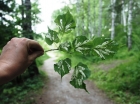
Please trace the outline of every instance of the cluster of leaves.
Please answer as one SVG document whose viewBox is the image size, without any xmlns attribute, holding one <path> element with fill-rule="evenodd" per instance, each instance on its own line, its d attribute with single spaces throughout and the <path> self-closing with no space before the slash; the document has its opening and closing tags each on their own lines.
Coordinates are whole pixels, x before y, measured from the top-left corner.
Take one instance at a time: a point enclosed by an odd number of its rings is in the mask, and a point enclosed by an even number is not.
<svg viewBox="0 0 140 104">
<path fill-rule="evenodd" d="M 14 34 L 18 31 L 17 30 L 15 27 L 15 22 L 9 18 L 13 18 L 13 16 L 15 16 L 14 10 L 15 8 L 15 0 L 0 0 L 0 31 L 2 34 L 0 36 L 0 49 L 2 49 L 2 48 L 7 42 L 8 41 L 13 37 L 16 37 L 16 34 Z"/>
<path fill-rule="evenodd" d="M 75 53 L 87 56 L 99 55 L 101 58 L 105 59 L 105 56 L 114 53 L 112 50 L 114 45 L 113 41 L 106 39 L 102 37 L 94 37 L 91 39 L 89 39 L 85 36 L 76 36 L 74 40 L 71 42 L 67 41 L 62 43 L 60 37 L 64 36 L 62 35 L 67 35 L 67 33 L 70 33 L 74 28 L 75 30 L 76 25 L 75 21 L 73 17 L 69 11 L 68 12 L 62 15 L 60 15 L 56 18 L 54 22 L 56 23 L 59 29 L 59 31 L 52 30 L 49 28 L 48 27 L 48 32 L 46 35 L 46 40 L 47 44 L 51 45 L 54 43 L 59 43 L 57 50 L 65 52 L 69 54 L 73 54 Z M 90 75 L 90 71 L 86 65 L 80 62 L 75 66 L 73 74 L 71 79 L 70 84 L 76 88 L 84 89 L 88 92 L 85 85 L 84 80 L 88 79 L 88 78 Z M 66 59 L 58 61 L 58 63 L 54 64 L 54 68 L 56 72 L 57 72 L 61 75 L 61 79 L 64 75 L 68 74 L 71 69 L 71 60 L 70 58 L 66 58 Z"/>
</svg>

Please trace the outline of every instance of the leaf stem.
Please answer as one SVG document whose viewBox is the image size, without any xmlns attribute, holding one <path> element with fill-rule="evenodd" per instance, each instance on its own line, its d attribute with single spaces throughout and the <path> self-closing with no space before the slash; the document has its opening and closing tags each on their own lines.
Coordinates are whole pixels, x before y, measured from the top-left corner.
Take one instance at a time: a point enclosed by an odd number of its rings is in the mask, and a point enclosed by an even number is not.
<svg viewBox="0 0 140 104">
<path fill-rule="evenodd" d="M 56 50 L 60 50 L 58 49 L 49 49 L 51 50 L 46 50 L 43 52 L 55 51 Z"/>
</svg>

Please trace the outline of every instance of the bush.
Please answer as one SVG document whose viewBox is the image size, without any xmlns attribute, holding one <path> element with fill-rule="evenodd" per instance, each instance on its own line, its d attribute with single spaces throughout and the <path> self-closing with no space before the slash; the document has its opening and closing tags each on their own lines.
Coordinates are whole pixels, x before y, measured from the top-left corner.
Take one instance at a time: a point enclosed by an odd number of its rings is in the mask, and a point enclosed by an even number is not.
<svg viewBox="0 0 140 104">
<path fill-rule="evenodd" d="M 11 82 L 8 83 L 0 87 L 0 104 L 32 104 L 34 102 L 34 98 L 31 96 L 30 96 L 34 91 L 34 96 L 36 93 L 37 95 L 39 91 L 38 90 L 44 86 L 44 79 L 46 79 L 46 77 L 45 73 L 41 72 L 40 71 L 40 75 L 36 76 L 34 76 L 34 77 L 30 79 L 28 77 L 26 80 L 25 79 L 23 83 L 19 85 L 19 84 L 16 85 Z"/>
</svg>

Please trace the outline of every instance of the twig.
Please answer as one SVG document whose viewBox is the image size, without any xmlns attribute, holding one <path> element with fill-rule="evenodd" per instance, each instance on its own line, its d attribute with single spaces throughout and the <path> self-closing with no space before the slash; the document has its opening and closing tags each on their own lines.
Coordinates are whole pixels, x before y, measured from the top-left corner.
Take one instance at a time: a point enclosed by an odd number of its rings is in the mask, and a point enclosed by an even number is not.
<svg viewBox="0 0 140 104">
<path fill-rule="evenodd" d="M 49 49 L 51 50 L 46 50 L 43 52 L 55 51 L 56 50 L 60 50 L 58 49 Z"/>
</svg>

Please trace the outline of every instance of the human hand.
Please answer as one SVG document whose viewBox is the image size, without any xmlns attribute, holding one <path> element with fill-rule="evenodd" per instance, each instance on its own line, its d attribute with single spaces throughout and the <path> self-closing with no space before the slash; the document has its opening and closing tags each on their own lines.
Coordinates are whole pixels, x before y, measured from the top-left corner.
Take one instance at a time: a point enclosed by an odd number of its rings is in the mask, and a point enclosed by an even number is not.
<svg viewBox="0 0 140 104">
<path fill-rule="evenodd" d="M 27 67 L 38 57 L 44 54 L 44 50 L 43 49 L 39 44 L 39 43 L 33 40 L 32 40 L 25 38 L 12 38 L 11 41 L 8 42 L 4 47 L 1 54 L 0 59 L 0 65 L 5 66 L 3 67 L 7 67 L 3 69 L 5 70 L 2 70 L 5 73 L 9 75 L 15 76 L 15 77 L 20 74 L 24 72 Z M 0 68 L 0 72 L 1 74 L 1 69 Z"/>
</svg>

